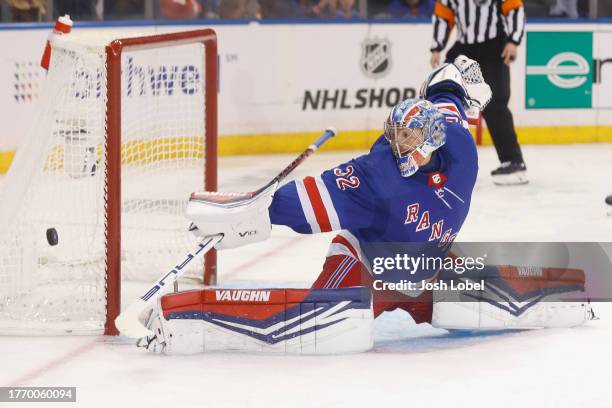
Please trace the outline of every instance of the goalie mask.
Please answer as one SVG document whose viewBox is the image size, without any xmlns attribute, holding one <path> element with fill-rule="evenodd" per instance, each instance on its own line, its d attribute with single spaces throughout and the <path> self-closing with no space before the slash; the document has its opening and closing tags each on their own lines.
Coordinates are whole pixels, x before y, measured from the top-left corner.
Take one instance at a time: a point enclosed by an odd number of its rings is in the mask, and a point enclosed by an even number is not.
<svg viewBox="0 0 612 408">
<path fill-rule="evenodd" d="M 390 144 L 402 177 L 408 177 L 414 174 L 432 153 L 443 145 L 446 140 L 444 117 L 431 102 L 421 99 L 408 99 L 395 106 L 392 110 L 384 126 L 384 135 Z"/>
</svg>

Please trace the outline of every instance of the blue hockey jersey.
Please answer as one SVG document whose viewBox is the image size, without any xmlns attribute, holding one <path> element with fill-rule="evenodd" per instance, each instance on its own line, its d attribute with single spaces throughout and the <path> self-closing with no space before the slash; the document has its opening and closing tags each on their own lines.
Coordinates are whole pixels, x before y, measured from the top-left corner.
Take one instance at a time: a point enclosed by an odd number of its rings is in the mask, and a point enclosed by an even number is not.
<svg viewBox="0 0 612 408">
<path fill-rule="evenodd" d="M 457 235 L 467 216 L 478 169 L 476 146 L 467 128 L 466 116 L 461 103 L 452 93 L 440 93 L 429 99 L 445 116 L 447 122 L 446 131 L 446 143 L 436 151 L 431 161 L 410 177 L 402 177 L 388 141 L 381 135 L 373 145 L 369 153 L 326 171 L 317 177 L 308 177 L 290 182 L 278 189 L 274 196 L 269 212 L 273 224 L 285 225 L 300 233 L 314 233 L 338 230 L 348 230 L 356 239 L 369 261 L 376 255 L 365 250 L 370 244 L 391 243 L 428 243 L 432 246 L 448 248 Z"/>
</svg>

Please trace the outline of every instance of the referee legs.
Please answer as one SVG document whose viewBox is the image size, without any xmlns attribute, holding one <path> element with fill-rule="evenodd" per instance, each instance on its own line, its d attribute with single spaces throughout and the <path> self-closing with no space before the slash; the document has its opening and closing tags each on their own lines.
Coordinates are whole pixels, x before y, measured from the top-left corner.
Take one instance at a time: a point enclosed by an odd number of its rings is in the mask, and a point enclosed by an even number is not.
<svg viewBox="0 0 612 408">
<path fill-rule="evenodd" d="M 456 42 L 446 55 L 446 62 L 452 62 L 458 55 L 463 54 L 479 62 L 485 80 L 492 89 L 492 99 L 482 113 L 492 138 L 501 166 L 490 173 L 495 184 L 502 185 L 510 185 L 527 183 L 526 169 L 514 127 L 513 117 L 508 105 L 510 97 L 510 69 L 501 58 L 504 41 L 498 39 L 479 44 L 466 45 Z"/>
<path fill-rule="evenodd" d="M 490 85 L 493 93 L 492 100 L 482 113 L 484 117 L 491 135 L 498 157 L 501 163 L 510 162 L 518 164 L 523 162 L 522 154 L 514 127 L 513 117 L 508 105 L 510 97 L 510 69 L 500 58 L 499 62 L 495 61 L 484 61 L 480 64 L 485 81 Z"/>
</svg>

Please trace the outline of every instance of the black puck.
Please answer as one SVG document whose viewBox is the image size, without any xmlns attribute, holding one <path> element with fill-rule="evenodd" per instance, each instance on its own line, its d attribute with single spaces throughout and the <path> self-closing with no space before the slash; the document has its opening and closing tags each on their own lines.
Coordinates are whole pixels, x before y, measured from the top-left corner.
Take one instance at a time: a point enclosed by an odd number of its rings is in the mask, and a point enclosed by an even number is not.
<svg viewBox="0 0 612 408">
<path fill-rule="evenodd" d="M 610 194 L 606 199 L 605 201 L 607 204 L 612 206 L 612 194 Z"/>
<path fill-rule="evenodd" d="M 56 229 L 54 228 L 48 228 L 46 231 L 46 237 L 48 242 L 50 246 L 54 246 L 58 244 L 58 234 Z"/>
</svg>

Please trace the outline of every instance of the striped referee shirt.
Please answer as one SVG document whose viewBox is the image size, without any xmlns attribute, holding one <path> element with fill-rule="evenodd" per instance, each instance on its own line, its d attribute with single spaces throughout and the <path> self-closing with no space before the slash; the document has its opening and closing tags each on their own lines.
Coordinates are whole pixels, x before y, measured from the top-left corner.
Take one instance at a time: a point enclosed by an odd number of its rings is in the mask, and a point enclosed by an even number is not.
<svg viewBox="0 0 612 408">
<path fill-rule="evenodd" d="M 467 44 L 481 43 L 504 35 L 507 40 L 516 44 L 520 44 L 524 33 L 525 23 L 525 14 L 522 0 L 437 0 L 432 18 L 434 30 L 434 36 L 431 51 L 440 51 L 446 47 L 451 30 L 457 25 L 457 39 L 460 43 Z"/>
</svg>

